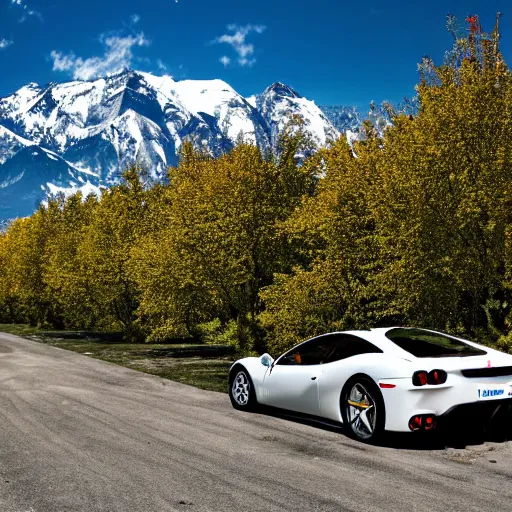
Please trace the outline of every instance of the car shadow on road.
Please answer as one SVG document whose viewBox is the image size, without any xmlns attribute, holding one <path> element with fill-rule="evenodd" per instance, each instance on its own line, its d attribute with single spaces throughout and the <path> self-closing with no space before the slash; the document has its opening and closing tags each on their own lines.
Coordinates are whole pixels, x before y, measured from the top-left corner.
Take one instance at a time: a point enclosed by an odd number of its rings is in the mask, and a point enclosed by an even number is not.
<svg viewBox="0 0 512 512">
<path fill-rule="evenodd" d="M 448 448 L 454 448 L 463 449 L 469 446 L 480 445 L 486 442 L 504 443 L 512 440 L 512 422 L 506 422 L 501 424 L 494 424 L 490 423 L 470 425 L 466 424 L 459 429 L 457 425 L 447 424 L 443 425 L 436 431 L 425 433 L 410 433 L 387 432 L 372 445 L 381 447 L 408 450 L 444 450 Z M 257 413 L 279 418 L 295 423 L 311 426 L 320 430 L 337 433 L 346 437 L 351 437 L 343 425 L 308 416 L 296 415 L 286 411 L 269 407 L 260 407 Z"/>
<path fill-rule="evenodd" d="M 481 445 L 487 442 L 492 442 L 503 443 L 512 440 L 512 432 L 508 433 L 499 433 L 483 428 L 471 428 L 463 432 L 450 430 L 440 430 L 431 434 L 399 433 L 386 433 L 379 445 L 385 447 L 400 449 L 417 450 L 443 450 L 449 448 L 465 449 L 470 446 Z"/>
</svg>

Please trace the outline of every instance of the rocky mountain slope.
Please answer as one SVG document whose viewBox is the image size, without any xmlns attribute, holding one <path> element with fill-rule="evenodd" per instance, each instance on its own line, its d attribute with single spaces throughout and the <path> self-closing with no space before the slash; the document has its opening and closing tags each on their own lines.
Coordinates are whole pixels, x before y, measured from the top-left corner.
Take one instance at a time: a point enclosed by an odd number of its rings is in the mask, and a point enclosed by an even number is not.
<svg viewBox="0 0 512 512">
<path fill-rule="evenodd" d="M 116 182 L 123 170 L 135 163 L 148 169 L 153 180 L 162 180 L 169 165 L 176 164 L 180 147 L 186 139 L 216 156 L 228 150 L 241 138 L 257 145 L 264 150 L 273 150 L 286 123 L 296 114 L 302 117 L 313 140 L 320 146 L 339 136 L 341 130 L 355 130 L 360 121 L 355 110 L 347 123 L 340 123 L 333 112 L 324 113 L 315 103 L 302 97 L 290 87 L 280 83 L 273 84 L 260 95 L 244 98 L 222 80 L 191 80 L 175 81 L 167 76 L 159 77 L 147 73 L 128 70 L 119 74 L 91 81 L 76 81 L 60 84 L 52 83 L 42 87 L 32 82 L 8 97 L 0 98 L 0 219 L 29 215 L 48 194 L 60 191 L 69 193 L 80 189 L 87 193 Z"/>
</svg>

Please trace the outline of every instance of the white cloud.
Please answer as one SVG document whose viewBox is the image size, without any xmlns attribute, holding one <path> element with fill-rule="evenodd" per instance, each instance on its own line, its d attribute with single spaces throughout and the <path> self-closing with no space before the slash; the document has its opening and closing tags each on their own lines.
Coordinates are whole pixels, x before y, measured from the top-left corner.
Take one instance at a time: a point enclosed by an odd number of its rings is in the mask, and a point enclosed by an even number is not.
<svg viewBox="0 0 512 512">
<path fill-rule="evenodd" d="M 12 45 L 14 41 L 5 39 L 0 39 L 0 50 L 4 49 Z"/>
<path fill-rule="evenodd" d="M 73 52 L 66 54 L 55 50 L 50 53 L 53 60 L 53 71 L 70 71 L 74 79 L 88 80 L 102 76 L 113 74 L 131 66 L 133 55 L 133 48 L 147 46 L 151 43 L 142 32 L 136 35 L 120 36 L 108 36 L 102 35 L 99 40 L 105 45 L 105 51 L 103 55 L 91 57 L 85 59 L 75 56 Z"/>
<path fill-rule="evenodd" d="M 141 19 L 139 15 L 138 14 L 134 14 L 131 16 L 131 20 L 133 24 L 137 24 L 140 20 Z"/>
<path fill-rule="evenodd" d="M 224 55 L 218 60 L 224 65 L 222 66 L 226 67 L 231 63 L 231 59 L 228 57 Z"/>
<path fill-rule="evenodd" d="M 68 71 L 72 69 L 75 65 L 77 60 L 73 54 L 65 56 L 61 53 L 56 51 L 52 51 L 51 56 L 53 60 L 53 71 Z"/>
<path fill-rule="evenodd" d="M 254 25 L 250 24 L 243 26 L 233 24 L 227 25 L 228 34 L 224 34 L 216 38 L 213 42 L 215 44 L 227 44 L 231 46 L 238 56 L 237 63 L 241 66 L 251 66 L 257 61 L 253 56 L 255 51 L 254 44 L 246 42 L 247 36 L 252 33 L 261 34 L 265 31 L 266 27 L 262 25 Z M 227 66 L 231 61 L 228 56 L 224 56 L 219 59 L 224 66 Z"/>
<path fill-rule="evenodd" d="M 14 5 L 22 10 L 22 14 L 19 20 L 19 24 L 25 22 L 29 17 L 33 16 L 39 19 L 44 24 L 44 20 L 40 12 L 30 8 L 24 0 L 11 0 L 11 5 Z"/>
</svg>

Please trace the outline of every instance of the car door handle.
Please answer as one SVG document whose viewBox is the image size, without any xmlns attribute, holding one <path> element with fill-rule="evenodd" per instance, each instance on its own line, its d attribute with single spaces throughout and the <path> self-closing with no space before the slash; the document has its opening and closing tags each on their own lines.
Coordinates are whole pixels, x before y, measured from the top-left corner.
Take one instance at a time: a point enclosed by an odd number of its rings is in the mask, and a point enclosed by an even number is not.
<svg viewBox="0 0 512 512">
<path fill-rule="evenodd" d="M 313 376 L 312 378 L 311 376 L 311 380 L 316 380 L 317 378 L 317 376 Z"/>
</svg>

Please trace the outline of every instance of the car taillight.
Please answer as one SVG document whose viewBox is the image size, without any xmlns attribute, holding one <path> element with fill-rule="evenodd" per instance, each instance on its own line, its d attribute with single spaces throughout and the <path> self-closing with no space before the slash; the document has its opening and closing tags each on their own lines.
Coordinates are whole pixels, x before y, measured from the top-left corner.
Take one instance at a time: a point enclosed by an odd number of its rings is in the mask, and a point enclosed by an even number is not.
<svg viewBox="0 0 512 512">
<path fill-rule="evenodd" d="M 411 431 L 420 431 L 418 430 L 426 431 L 430 431 L 436 428 L 436 416 L 432 414 L 428 414 L 426 415 L 417 415 L 410 418 L 409 423 L 409 427 Z"/>
<path fill-rule="evenodd" d="M 418 371 L 413 374 L 413 376 L 412 381 L 414 386 L 423 386 L 427 384 L 428 382 L 428 373 L 425 371 Z"/>
<path fill-rule="evenodd" d="M 414 386 L 434 385 L 438 385 L 446 383 L 447 378 L 447 373 L 443 370 L 436 369 L 429 372 L 421 370 L 414 373 L 412 380 Z"/>
<path fill-rule="evenodd" d="M 446 382 L 447 378 L 447 373 L 443 370 L 436 370 L 429 371 L 427 379 L 428 384 L 435 385 L 443 384 Z"/>
<path fill-rule="evenodd" d="M 410 419 L 409 423 L 409 427 L 411 431 L 416 431 L 421 429 L 423 424 L 423 420 L 422 416 L 414 416 Z"/>
<path fill-rule="evenodd" d="M 428 415 L 430 416 L 425 416 L 424 427 L 425 430 L 428 431 L 433 430 L 435 427 L 435 418 L 436 417 Z"/>
</svg>

